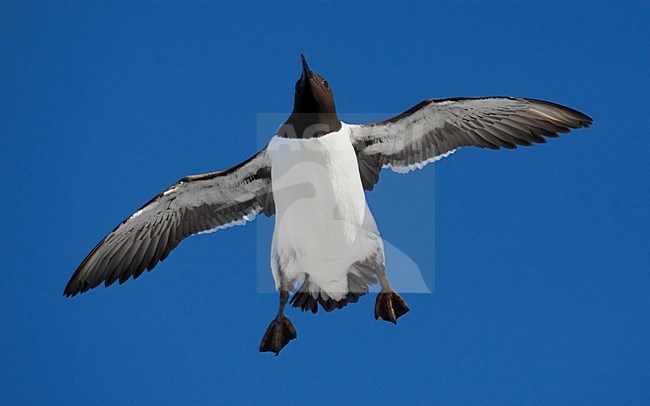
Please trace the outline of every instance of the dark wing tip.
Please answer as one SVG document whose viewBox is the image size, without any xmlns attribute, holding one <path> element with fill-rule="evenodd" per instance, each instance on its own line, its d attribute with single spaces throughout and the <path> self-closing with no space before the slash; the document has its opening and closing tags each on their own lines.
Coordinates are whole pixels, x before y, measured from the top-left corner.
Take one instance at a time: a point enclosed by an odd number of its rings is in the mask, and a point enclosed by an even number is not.
<svg viewBox="0 0 650 406">
<path fill-rule="evenodd" d="M 87 291 L 91 288 L 87 282 L 85 283 L 79 279 L 79 275 L 80 271 L 84 264 L 82 264 L 73 275 L 67 284 L 64 290 L 63 294 L 66 298 L 73 297 L 79 294 L 83 293 Z"/>
<path fill-rule="evenodd" d="M 95 248 L 82 263 L 77 269 L 73 275 L 68 282 L 64 290 L 63 295 L 66 297 L 73 297 L 80 293 L 84 293 L 87 289 L 83 290 L 83 283 L 79 279 L 79 275 L 81 270 L 85 264 L 88 258 L 95 252 L 96 248 Z"/>
<path fill-rule="evenodd" d="M 581 125 L 583 128 L 587 128 L 591 126 L 593 124 L 594 120 L 589 116 L 583 113 L 581 113 L 584 118 L 585 119 L 581 119 Z"/>
<path fill-rule="evenodd" d="M 64 290 L 63 295 L 64 297 L 68 298 L 73 297 L 80 293 L 83 293 L 83 291 L 80 287 L 78 282 L 74 280 L 74 278 L 69 281 Z"/>
<path fill-rule="evenodd" d="M 529 98 L 524 99 L 534 104 L 541 104 L 549 106 L 562 111 L 567 114 L 573 119 L 580 124 L 576 126 L 570 128 L 588 128 L 593 124 L 594 120 L 589 116 L 575 109 L 556 103 L 544 100 Z"/>
<path fill-rule="evenodd" d="M 77 268 L 65 287 L 63 295 L 66 297 L 73 297 L 78 294 L 83 293 L 96 286 L 90 286 L 90 283 L 82 278 L 82 275 L 90 260 L 105 242 L 108 236 L 98 243 Z M 118 229 L 120 225 L 124 224 L 129 219 L 125 220 L 113 230 L 113 232 Z"/>
</svg>

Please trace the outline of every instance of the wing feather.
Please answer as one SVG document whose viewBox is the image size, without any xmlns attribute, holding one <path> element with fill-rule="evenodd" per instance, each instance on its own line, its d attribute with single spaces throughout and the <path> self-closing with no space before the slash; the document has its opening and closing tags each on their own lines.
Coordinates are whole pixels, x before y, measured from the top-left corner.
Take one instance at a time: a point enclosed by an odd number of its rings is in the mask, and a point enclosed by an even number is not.
<svg viewBox="0 0 650 406">
<path fill-rule="evenodd" d="M 275 213 L 271 185 L 270 157 L 265 149 L 248 160 L 228 170 L 185 177 L 152 199 L 114 229 L 91 251 L 77 269 L 65 288 L 64 295 L 71 296 L 88 291 L 104 283 L 107 287 L 117 281 L 121 284 L 131 278 L 136 279 L 146 270 L 150 271 L 188 236 L 244 223 L 253 220 L 257 214 L 263 213 L 269 216 Z"/>
<path fill-rule="evenodd" d="M 481 98 L 427 99 L 403 113 L 390 119 L 373 123 L 351 126 L 351 139 L 358 156 L 359 170 L 364 188 L 371 191 L 378 181 L 381 168 L 390 167 L 393 171 L 404 173 L 416 168 L 421 168 L 465 146 L 494 149 L 506 148 L 510 149 L 546 142 L 545 137 L 558 137 L 558 133 L 567 133 L 572 129 L 591 126 L 593 120 L 581 112 L 561 105 L 541 100 L 506 97 L 487 97 Z"/>
</svg>

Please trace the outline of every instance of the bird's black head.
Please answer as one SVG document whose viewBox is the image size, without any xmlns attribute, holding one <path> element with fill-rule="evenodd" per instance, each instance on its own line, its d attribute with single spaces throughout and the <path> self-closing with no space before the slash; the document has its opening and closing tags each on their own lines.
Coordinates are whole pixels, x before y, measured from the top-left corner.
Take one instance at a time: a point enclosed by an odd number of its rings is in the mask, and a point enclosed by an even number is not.
<svg viewBox="0 0 650 406">
<path fill-rule="evenodd" d="M 332 91 L 327 80 L 314 72 L 310 69 L 304 56 L 301 53 L 302 63 L 302 72 L 300 77 L 295 86 L 294 113 L 321 114 L 319 113 L 330 114 L 336 114 L 336 110 Z"/>
<path fill-rule="evenodd" d="M 337 115 L 332 89 L 326 79 L 312 71 L 307 64 L 305 57 L 301 53 L 302 63 L 302 74 L 295 86 L 294 107 L 291 115 L 283 127 L 283 136 L 291 138 L 309 138 L 321 136 L 331 132 L 337 131 L 342 127 Z"/>
</svg>

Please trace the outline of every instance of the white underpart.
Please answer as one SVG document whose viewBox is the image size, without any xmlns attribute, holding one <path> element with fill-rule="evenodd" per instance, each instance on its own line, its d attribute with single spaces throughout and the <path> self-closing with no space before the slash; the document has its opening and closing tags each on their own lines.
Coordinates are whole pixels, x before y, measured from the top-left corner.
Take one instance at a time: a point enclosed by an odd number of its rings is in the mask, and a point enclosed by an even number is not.
<svg viewBox="0 0 650 406">
<path fill-rule="evenodd" d="M 383 245 L 373 218 L 368 208 L 359 173 L 357 156 L 351 143 L 348 126 L 344 124 L 340 131 L 320 137 L 309 139 L 290 139 L 274 137 L 268 147 L 272 163 L 272 182 L 276 211 L 276 221 L 272 245 L 271 266 L 278 290 L 282 281 L 292 284 L 308 275 L 313 290 L 319 289 L 335 300 L 341 300 L 348 291 L 347 275 L 352 264 L 373 256 L 383 262 Z"/>
</svg>

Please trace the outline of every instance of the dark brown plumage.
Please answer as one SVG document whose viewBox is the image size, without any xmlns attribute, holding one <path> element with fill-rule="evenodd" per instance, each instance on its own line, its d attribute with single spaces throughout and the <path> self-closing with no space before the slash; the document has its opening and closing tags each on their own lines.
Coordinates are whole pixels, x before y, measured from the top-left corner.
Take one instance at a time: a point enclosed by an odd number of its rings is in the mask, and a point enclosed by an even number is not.
<svg viewBox="0 0 650 406">
<path fill-rule="evenodd" d="M 342 126 L 337 114 L 332 90 L 327 80 L 310 70 L 303 55 L 301 54 L 303 69 L 301 77 L 297 82 L 295 88 L 294 107 L 291 115 L 278 131 L 278 136 L 289 138 L 299 138 L 303 139 L 321 136 L 331 132 L 338 131 Z"/>
</svg>

